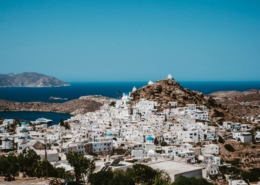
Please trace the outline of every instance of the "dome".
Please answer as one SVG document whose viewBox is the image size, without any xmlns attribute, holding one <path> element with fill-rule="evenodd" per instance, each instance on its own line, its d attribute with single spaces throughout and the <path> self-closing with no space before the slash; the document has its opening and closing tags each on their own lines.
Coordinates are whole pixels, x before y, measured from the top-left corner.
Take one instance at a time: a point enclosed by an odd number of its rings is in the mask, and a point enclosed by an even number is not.
<svg viewBox="0 0 260 185">
<path fill-rule="evenodd" d="M 28 131 L 26 130 L 28 129 L 24 128 L 21 130 Z"/>
<path fill-rule="evenodd" d="M 22 125 L 26 125 L 26 122 L 22 122 Z"/>
<path fill-rule="evenodd" d="M 146 139 L 148 141 L 153 141 L 155 139 L 153 137 L 149 135 Z"/>
<path fill-rule="evenodd" d="M 167 78 L 169 79 L 173 79 L 172 78 L 171 74 L 168 74 Z"/>
<path fill-rule="evenodd" d="M 150 80 L 148 83 L 148 85 L 150 85 L 154 83 Z"/>
<path fill-rule="evenodd" d="M 137 90 L 136 87 L 133 87 L 132 92 L 136 91 Z"/>
<path fill-rule="evenodd" d="M 112 133 L 106 133 L 107 138 L 108 137 L 112 137 L 113 136 Z"/>
</svg>

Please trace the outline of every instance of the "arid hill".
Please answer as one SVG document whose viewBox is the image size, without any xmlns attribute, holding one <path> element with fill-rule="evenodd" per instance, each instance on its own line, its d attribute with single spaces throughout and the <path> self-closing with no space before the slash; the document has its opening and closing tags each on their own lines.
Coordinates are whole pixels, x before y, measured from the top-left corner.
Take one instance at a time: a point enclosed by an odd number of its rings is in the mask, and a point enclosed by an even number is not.
<svg viewBox="0 0 260 185">
<path fill-rule="evenodd" d="M 193 91 L 189 89 L 184 88 L 177 82 L 173 79 L 167 79 L 160 80 L 153 84 L 147 85 L 131 93 L 132 99 L 130 103 L 138 102 L 142 98 L 149 100 L 158 102 L 160 104 L 157 108 L 158 111 L 161 111 L 169 107 L 168 102 L 178 102 L 178 106 L 185 106 L 185 104 L 190 104 L 203 105 L 207 106 L 210 110 L 209 116 L 213 121 L 224 120 L 232 120 L 237 121 L 241 119 L 236 117 L 231 114 L 219 103 L 210 96 L 205 95 L 199 92 Z"/>
<path fill-rule="evenodd" d="M 213 97 L 216 97 L 224 99 L 232 99 L 238 102 L 253 102 L 251 101 L 258 102 L 259 104 L 260 100 L 260 91 L 258 90 L 253 89 L 251 90 L 242 92 L 236 91 L 222 91 L 216 92 L 209 94 Z"/>
<path fill-rule="evenodd" d="M 24 72 L 26 73 L 16 74 L 0 74 L 0 87 L 52 87 L 69 86 L 69 84 L 58 79 L 53 77 L 44 75 L 42 74 L 31 72 Z"/>
<path fill-rule="evenodd" d="M 224 91 L 216 92 L 209 95 L 211 96 L 228 109 L 233 115 L 242 116 L 256 116 L 260 114 L 260 91 L 258 90 L 253 90 L 255 89 L 247 91 L 242 92 L 234 91 Z"/>
<path fill-rule="evenodd" d="M 93 100 L 87 99 L 76 99 L 63 103 L 56 103 L 36 102 L 15 102 L 4 100 L 0 100 L 0 111 L 31 111 L 52 112 L 67 113 L 72 114 L 83 114 L 88 112 L 92 112 L 99 109 L 102 105 L 102 103 Z"/>
</svg>

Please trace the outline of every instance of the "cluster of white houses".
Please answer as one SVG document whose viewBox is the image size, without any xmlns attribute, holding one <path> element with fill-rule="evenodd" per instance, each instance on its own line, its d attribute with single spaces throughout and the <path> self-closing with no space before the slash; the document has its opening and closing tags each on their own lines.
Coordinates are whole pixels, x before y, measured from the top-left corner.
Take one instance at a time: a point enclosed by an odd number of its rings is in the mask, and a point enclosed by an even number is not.
<svg viewBox="0 0 260 185">
<path fill-rule="evenodd" d="M 218 138 L 219 127 L 208 126 L 209 119 L 207 106 L 192 104 L 187 104 L 183 107 L 179 107 L 177 102 L 169 102 L 170 108 L 166 109 L 162 112 L 158 112 L 156 108 L 159 103 L 143 99 L 134 105 L 126 104 L 131 96 L 123 95 L 122 99 L 112 100 L 116 103 L 107 102 L 97 111 L 71 117 L 68 121 L 70 125 L 69 131 L 59 125 L 48 127 L 44 124 L 33 127 L 23 121 L 22 126 L 17 125 L 16 132 L 12 135 L 6 132 L 6 128 L 15 121 L 6 119 L 0 127 L 0 135 L 2 142 L 1 149 L 12 149 L 14 144 L 17 145 L 18 154 L 26 148 L 34 149 L 44 159 L 45 142 L 50 144 L 51 148 L 47 150 L 47 158 L 54 166 L 62 166 L 68 170 L 73 170 L 66 161 L 66 153 L 72 151 L 79 152 L 85 155 L 101 154 L 106 155 L 117 149 L 124 149 L 128 151 L 130 155 L 129 157 L 138 161 L 145 161 L 150 164 L 155 161 L 172 161 L 181 163 L 202 164 L 203 168 L 199 168 L 200 172 L 194 176 L 200 176 L 217 175 L 219 172 L 220 159 L 218 145 L 210 143 Z M 247 131 L 251 126 L 229 122 L 224 122 L 223 127 L 232 131 L 235 139 L 239 138 L 241 142 L 246 142 L 251 141 L 252 137 Z M 132 165 L 125 161 L 123 165 L 112 168 L 115 169 L 124 169 Z M 186 167 L 184 171 L 177 171 L 174 175 L 184 175 L 190 171 Z M 105 162 L 96 162 L 97 169 L 101 169 Z M 260 133 L 255 137 L 260 139 Z M 137 89 L 133 87 L 133 92 Z M 170 168 L 175 168 L 174 165 Z"/>
</svg>

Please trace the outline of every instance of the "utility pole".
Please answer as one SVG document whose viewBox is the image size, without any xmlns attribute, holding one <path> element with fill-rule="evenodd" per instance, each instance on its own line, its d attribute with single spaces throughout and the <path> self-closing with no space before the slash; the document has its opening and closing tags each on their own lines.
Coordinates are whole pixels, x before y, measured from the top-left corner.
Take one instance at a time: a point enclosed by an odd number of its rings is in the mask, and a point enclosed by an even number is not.
<svg viewBox="0 0 260 185">
<path fill-rule="evenodd" d="M 46 179 L 48 179 L 48 165 L 47 162 L 48 164 L 47 155 L 47 139 L 45 136 L 45 156 L 46 170 Z"/>
</svg>

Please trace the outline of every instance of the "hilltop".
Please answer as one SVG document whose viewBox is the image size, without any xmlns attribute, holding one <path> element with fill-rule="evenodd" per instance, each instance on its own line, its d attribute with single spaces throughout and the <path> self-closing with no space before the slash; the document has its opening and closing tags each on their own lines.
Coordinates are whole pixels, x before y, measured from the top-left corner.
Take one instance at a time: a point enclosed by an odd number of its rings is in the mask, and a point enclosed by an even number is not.
<svg viewBox="0 0 260 185">
<path fill-rule="evenodd" d="M 159 105 L 157 108 L 158 112 L 171 107 L 167 104 L 170 102 L 178 102 L 178 106 L 184 106 L 187 104 L 205 105 L 210 110 L 209 117 L 214 121 L 218 121 L 231 120 L 238 121 L 241 119 L 236 117 L 229 113 L 227 109 L 222 106 L 219 102 L 215 100 L 212 96 L 206 95 L 200 92 L 189 90 L 191 89 L 184 88 L 177 82 L 172 78 L 168 78 L 156 81 L 155 83 L 151 83 L 132 92 L 131 91 L 131 96 L 132 100 L 129 102 L 133 104 L 137 102 L 141 99 L 144 98 L 151 101 L 155 101 L 159 103 Z"/>
<path fill-rule="evenodd" d="M 16 74 L 0 74 L 0 87 L 52 87 L 69 86 L 69 84 L 65 82 L 54 77 L 48 76 L 46 75 L 33 72 L 24 72 L 26 73 Z"/>
</svg>

